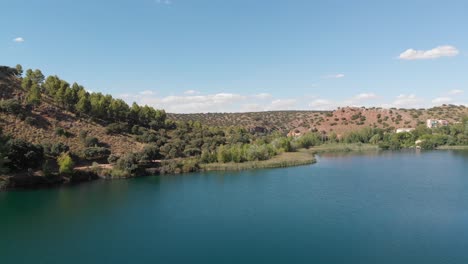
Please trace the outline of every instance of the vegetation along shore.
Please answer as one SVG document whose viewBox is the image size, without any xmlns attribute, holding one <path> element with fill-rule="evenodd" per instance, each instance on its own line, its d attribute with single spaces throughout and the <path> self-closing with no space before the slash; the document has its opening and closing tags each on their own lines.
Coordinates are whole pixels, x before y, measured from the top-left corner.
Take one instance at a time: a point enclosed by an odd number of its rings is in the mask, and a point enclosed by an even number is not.
<svg viewBox="0 0 468 264">
<path fill-rule="evenodd" d="M 391 109 L 347 107 L 329 111 L 285 111 L 229 114 L 168 114 L 163 110 L 135 103 L 128 105 L 125 101 L 100 93 L 89 92 L 86 88 L 76 83 L 71 84 L 55 76 L 44 76 L 40 70 L 28 70 L 24 72 L 20 64 L 14 68 L 0 66 L 0 189 L 49 187 L 94 180 L 100 178 L 111 179 L 160 174 L 184 173 L 208 170 L 239 170 L 257 168 L 271 168 L 301 165 L 315 163 L 313 153 L 328 152 L 410 148 L 433 149 L 464 149 L 468 144 L 468 110 L 465 106 L 445 105 L 429 109 Z"/>
</svg>

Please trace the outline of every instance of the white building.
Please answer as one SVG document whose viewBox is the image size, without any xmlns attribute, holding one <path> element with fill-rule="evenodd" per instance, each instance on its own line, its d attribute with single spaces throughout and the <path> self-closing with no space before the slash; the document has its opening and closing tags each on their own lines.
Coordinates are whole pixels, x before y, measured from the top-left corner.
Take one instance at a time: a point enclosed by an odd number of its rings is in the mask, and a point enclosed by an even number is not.
<svg viewBox="0 0 468 264">
<path fill-rule="evenodd" d="M 415 128 L 398 128 L 396 131 L 396 133 L 411 132 L 415 130 Z"/>
<path fill-rule="evenodd" d="M 427 118 L 426 125 L 429 128 L 434 128 L 442 126 L 447 126 L 449 124 L 447 120 L 428 119 Z"/>
</svg>

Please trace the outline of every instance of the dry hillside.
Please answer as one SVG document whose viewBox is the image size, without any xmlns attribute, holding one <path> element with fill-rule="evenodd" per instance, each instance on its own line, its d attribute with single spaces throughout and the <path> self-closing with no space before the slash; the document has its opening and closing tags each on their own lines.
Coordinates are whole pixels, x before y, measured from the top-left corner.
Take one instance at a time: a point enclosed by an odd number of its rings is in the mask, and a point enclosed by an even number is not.
<svg viewBox="0 0 468 264">
<path fill-rule="evenodd" d="M 452 123 L 460 121 L 463 116 L 468 114 L 468 110 L 465 106 L 443 105 L 443 106 L 426 109 L 394 109 L 345 107 L 332 111 L 279 111 L 263 112 L 241 113 L 218 113 L 196 114 L 170 114 L 169 117 L 175 120 L 195 120 L 199 122 L 216 126 L 243 126 L 253 130 L 279 131 L 283 133 L 295 132 L 298 133 L 303 133 L 307 131 L 315 131 L 334 132 L 340 135 L 349 131 L 358 129 L 366 126 L 373 127 L 394 129 L 401 128 L 410 128 L 424 123 L 428 119 L 444 119 Z"/>
<path fill-rule="evenodd" d="M 85 148 L 79 136 L 83 131 L 88 133 L 88 135 L 98 138 L 101 143 L 108 146 L 112 152 L 117 154 L 142 150 L 143 145 L 139 143 L 132 137 L 128 135 L 110 135 L 106 134 L 105 127 L 98 123 L 84 118 L 80 118 L 74 114 L 46 102 L 42 102 L 39 106 L 34 108 L 26 117 L 21 117 L 6 113 L 0 111 L 0 126 L 5 134 L 11 135 L 15 138 L 22 139 L 34 143 L 56 143 L 61 142 L 67 145 L 72 149 L 79 151 Z M 0 68 L 0 100 L 15 98 L 20 98 L 25 96 L 22 91 L 19 80 L 13 76 L 7 76 Z M 69 137 L 57 135 L 56 130 L 60 128 L 69 133 Z M 31 117 L 34 121 L 33 123 L 29 122 L 27 117 Z"/>
</svg>

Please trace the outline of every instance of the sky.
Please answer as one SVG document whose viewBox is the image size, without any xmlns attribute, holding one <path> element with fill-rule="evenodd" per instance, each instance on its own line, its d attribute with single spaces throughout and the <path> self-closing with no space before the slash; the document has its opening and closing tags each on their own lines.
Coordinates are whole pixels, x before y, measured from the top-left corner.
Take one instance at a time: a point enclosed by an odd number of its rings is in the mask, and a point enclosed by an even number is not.
<svg viewBox="0 0 468 264">
<path fill-rule="evenodd" d="M 45 75 L 57 75 L 71 83 L 78 82 L 91 91 L 111 94 L 127 101 L 150 105 L 171 112 L 183 113 L 204 112 L 235 112 L 277 110 L 327 110 L 342 106 L 365 106 L 419 108 L 445 104 L 468 105 L 468 1 L 401 1 L 355 0 L 351 1 L 271 0 L 117 0 L 110 1 L 71 0 L 0 0 L 0 65 L 14 66 L 19 63 L 25 68 L 41 69 Z"/>
</svg>

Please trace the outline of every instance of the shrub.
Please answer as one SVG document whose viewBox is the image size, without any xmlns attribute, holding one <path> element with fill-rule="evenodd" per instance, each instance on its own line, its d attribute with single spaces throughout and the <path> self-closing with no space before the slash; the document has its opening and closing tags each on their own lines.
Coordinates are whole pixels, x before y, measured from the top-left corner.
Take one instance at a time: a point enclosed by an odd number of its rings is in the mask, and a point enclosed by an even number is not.
<svg viewBox="0 0 468 264">
<path fill-rule="evenodd" d="M 42 146 L 32 144 L 23 140 L 19 139 L 14 139 L 7 142 L 7 156 L 9 160 L 8 165 L 11 169 L 15 169 L 19 170 L 23 169 L 34 168 L 32 169 L 39 167 L 42 163 L 44 156 L 43 150 Z"/>
<path fill-rule="evenodd" d="M 133 153 L 128 153 L 130 154 L 125 154 L 124 156 L 120 157 L 116 163 L 115 168 L 125 172 L 133 176 L 138 172 L 140 168 L 138 163 L 140 158 L 137 154 Z"/>
<path fill-rule="evenodd" d="M 72 136 L 72 134 L 64 129 L 60 127 L 57 127 L 55 130 L 55 134 L 58 136 L 63 136 L 68 138 Z"/>
<path fill-rule="evenodd" d="M 114 154 L 112 154 L 110 155 L 109 156 L 107 160 L 110 164 L 115 164 L 118 160 L 118 159 L 121 157 Z"/>
<path fill-rule="evenodd" d="M 73 169 L 74 163 L 72 159 L 68 153 L 63 153 L 57 158 L 57 162 L 59 166 L 59 170 L 60 174 L 71 174 L 73 173 Z"/>
<path fill-rule="evenodd" d="M 118 134 L 122 133 L 127 132 L 128 129 L 126 124 L 120 123 L 110 123 L 106 128 L 106 134 Z"/>
<path fill-rule="evenodd" d="M 99 140 L 95 137 L 85 137 L 83 141 L 83 142 L 86 148 L 87 147 L 94 147 L 98 146 L 99 142 Z"/>
<path fill-rule="evenodd" d="M 21 105 L 18 100 L 12 99 L 9 99 L 5 100 L 1 100 L 0 103 L 0 111 L 12 114 L 19 114 L 21 111 Z"/>
<path fill-rule="evenodd" d="M 36 124 L 36 119 L 32 117 L 26 117 L 24 121 L 25 123 L 32 126 Z"/>
<path fill-rule="evenodd" d="M 55 143 L 51 145 L 43 145 L 44 153 L 47 156 L 53 157 L 57 157 L 62 153 L 68 152 L 70 147 L 60 142 L 59 143 Z"/>
<path fill-rule="evenodd" d="M 83 154 L 84 158 L 88 160 L 92 160 L 107 159 L 111 153 L 110 149 L 102 147 L 89 147 L 83 150 Z"/>
</svg>

